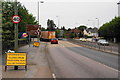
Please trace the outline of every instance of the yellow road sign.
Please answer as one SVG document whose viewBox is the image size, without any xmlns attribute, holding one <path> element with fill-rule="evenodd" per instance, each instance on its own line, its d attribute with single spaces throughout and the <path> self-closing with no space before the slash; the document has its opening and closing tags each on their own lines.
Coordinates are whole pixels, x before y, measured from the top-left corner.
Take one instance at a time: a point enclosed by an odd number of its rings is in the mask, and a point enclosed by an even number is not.
<svg viewBox="0 0 120 80">
<path fill-rule="evenodd" d="M 27 53 L 6 53 L 6 65 L 9 66 L 23 66 L 27 65 Z"/>
<path fill-rule="evenodd" d="M 35 42 L 34 41 L 33 46 L 39 47 L 40 43 L 39 42 Z"/>
</svg>

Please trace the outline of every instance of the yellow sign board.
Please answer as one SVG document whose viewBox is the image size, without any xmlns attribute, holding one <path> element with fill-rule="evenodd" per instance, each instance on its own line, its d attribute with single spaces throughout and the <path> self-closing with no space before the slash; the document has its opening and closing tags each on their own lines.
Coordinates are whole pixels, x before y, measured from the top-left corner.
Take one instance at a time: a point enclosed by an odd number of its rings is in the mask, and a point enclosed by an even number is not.
<svg viewBox="0 0 120 80">
<path fill-rule="evenodd" d="M 9 66 L 23 66 L 27 65 L 27 53 L 7 53 L 6 58 L 6 65 Z"/>
<path fill-rule="evenodd" d="M 38 42 L 34 42 L 33 44 L 34 46 L 39 47 L 40 43 Z"/>
</svg>

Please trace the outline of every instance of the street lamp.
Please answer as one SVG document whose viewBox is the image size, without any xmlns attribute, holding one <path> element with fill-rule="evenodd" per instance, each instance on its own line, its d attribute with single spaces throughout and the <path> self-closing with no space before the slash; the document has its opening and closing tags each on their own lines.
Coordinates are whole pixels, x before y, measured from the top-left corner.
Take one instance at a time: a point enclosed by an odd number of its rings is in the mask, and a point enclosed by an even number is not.
<svg viewBox="0 0 120 80">
<path fill-rule="evenodd" d="M 58 18 L 58 29 L 60 25 L 60 23 L 59 16 L 55 16 Z"/>
<path fill-rule="evenodd" d="M 39 10 L 39 5 L 40 7 L 39 2 L 38 0 L 38 25 L 39 23 L 39 13 L 40 11 Z M 44 1 L 40 1 L 40 3 L 44 3 Z"/>
<path fill-rule="evenodd" d="M 39 2 L 38 0 L 38 25 L 40 25 L 39 22 L 40 21 L 39 18 L 40 11 L 39 10 L 39 5 L 40 7 Z M 40 37 L 38 32 L 38 39 L 37 39 L 39 42 L 39 37 Z M 44 3 L 44 1 L 40 1 L 40 3 Z M 39 31 L 40 31 L 40 30 L 39 29 Z"/>
<path fill-rule="evenodd" d="M 95 18 L 98 20 L 98 26 L 97 26 L 99 29 L 99 18 Z"/>
<path fill-rule="evenodd" d="M 120 17 L 120 1 L 116 4 L 118 4 L 118 17 Z"/>
</svg>

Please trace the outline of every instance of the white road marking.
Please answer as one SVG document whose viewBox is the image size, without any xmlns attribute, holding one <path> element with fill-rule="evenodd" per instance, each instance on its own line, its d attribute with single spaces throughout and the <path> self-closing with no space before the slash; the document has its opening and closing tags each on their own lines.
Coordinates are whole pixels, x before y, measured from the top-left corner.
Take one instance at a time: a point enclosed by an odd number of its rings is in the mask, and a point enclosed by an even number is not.
<svg viewBox="0 0 120 80">
<path fill-rule="evenodd" d="M 103 64 L 105 67 L 109 68 L 118 72 L 120 72 L 119 70 L 113 68 Z M 101 62 L 100 64 L 102 64 Z"/>
<path fill-rule="evenodd" d="M 97 62 L 97 63 L 102 65 L 106 67 L 115 71 L 120 72 L 119 70 L 113 68 L 102 63 L 96 61 L 92 59 L 85 56 L 82 56 L 85 58 L 89 60 L 89 59 L 94 61 Z"/>
<path fill-rule="evenodd" d="M 52 78 L 53 76 L 54 80 L 56 80 L 56 77 L 54 73 L 52 73 Z"/>
</svg>

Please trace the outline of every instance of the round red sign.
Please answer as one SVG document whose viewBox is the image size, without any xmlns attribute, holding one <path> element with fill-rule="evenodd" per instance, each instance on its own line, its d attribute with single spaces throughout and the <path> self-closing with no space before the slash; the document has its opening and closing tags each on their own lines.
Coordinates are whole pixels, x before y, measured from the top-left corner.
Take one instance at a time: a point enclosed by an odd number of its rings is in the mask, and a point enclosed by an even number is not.
<svg viewBox="0 0 120 80">
<path fill-rule="evenodd" d="M 20 16 L 16 15 L 15 14 L 12 18 L 12 22 L 17 24 L 18 23 L 20 22 Z"/>
</svg>

